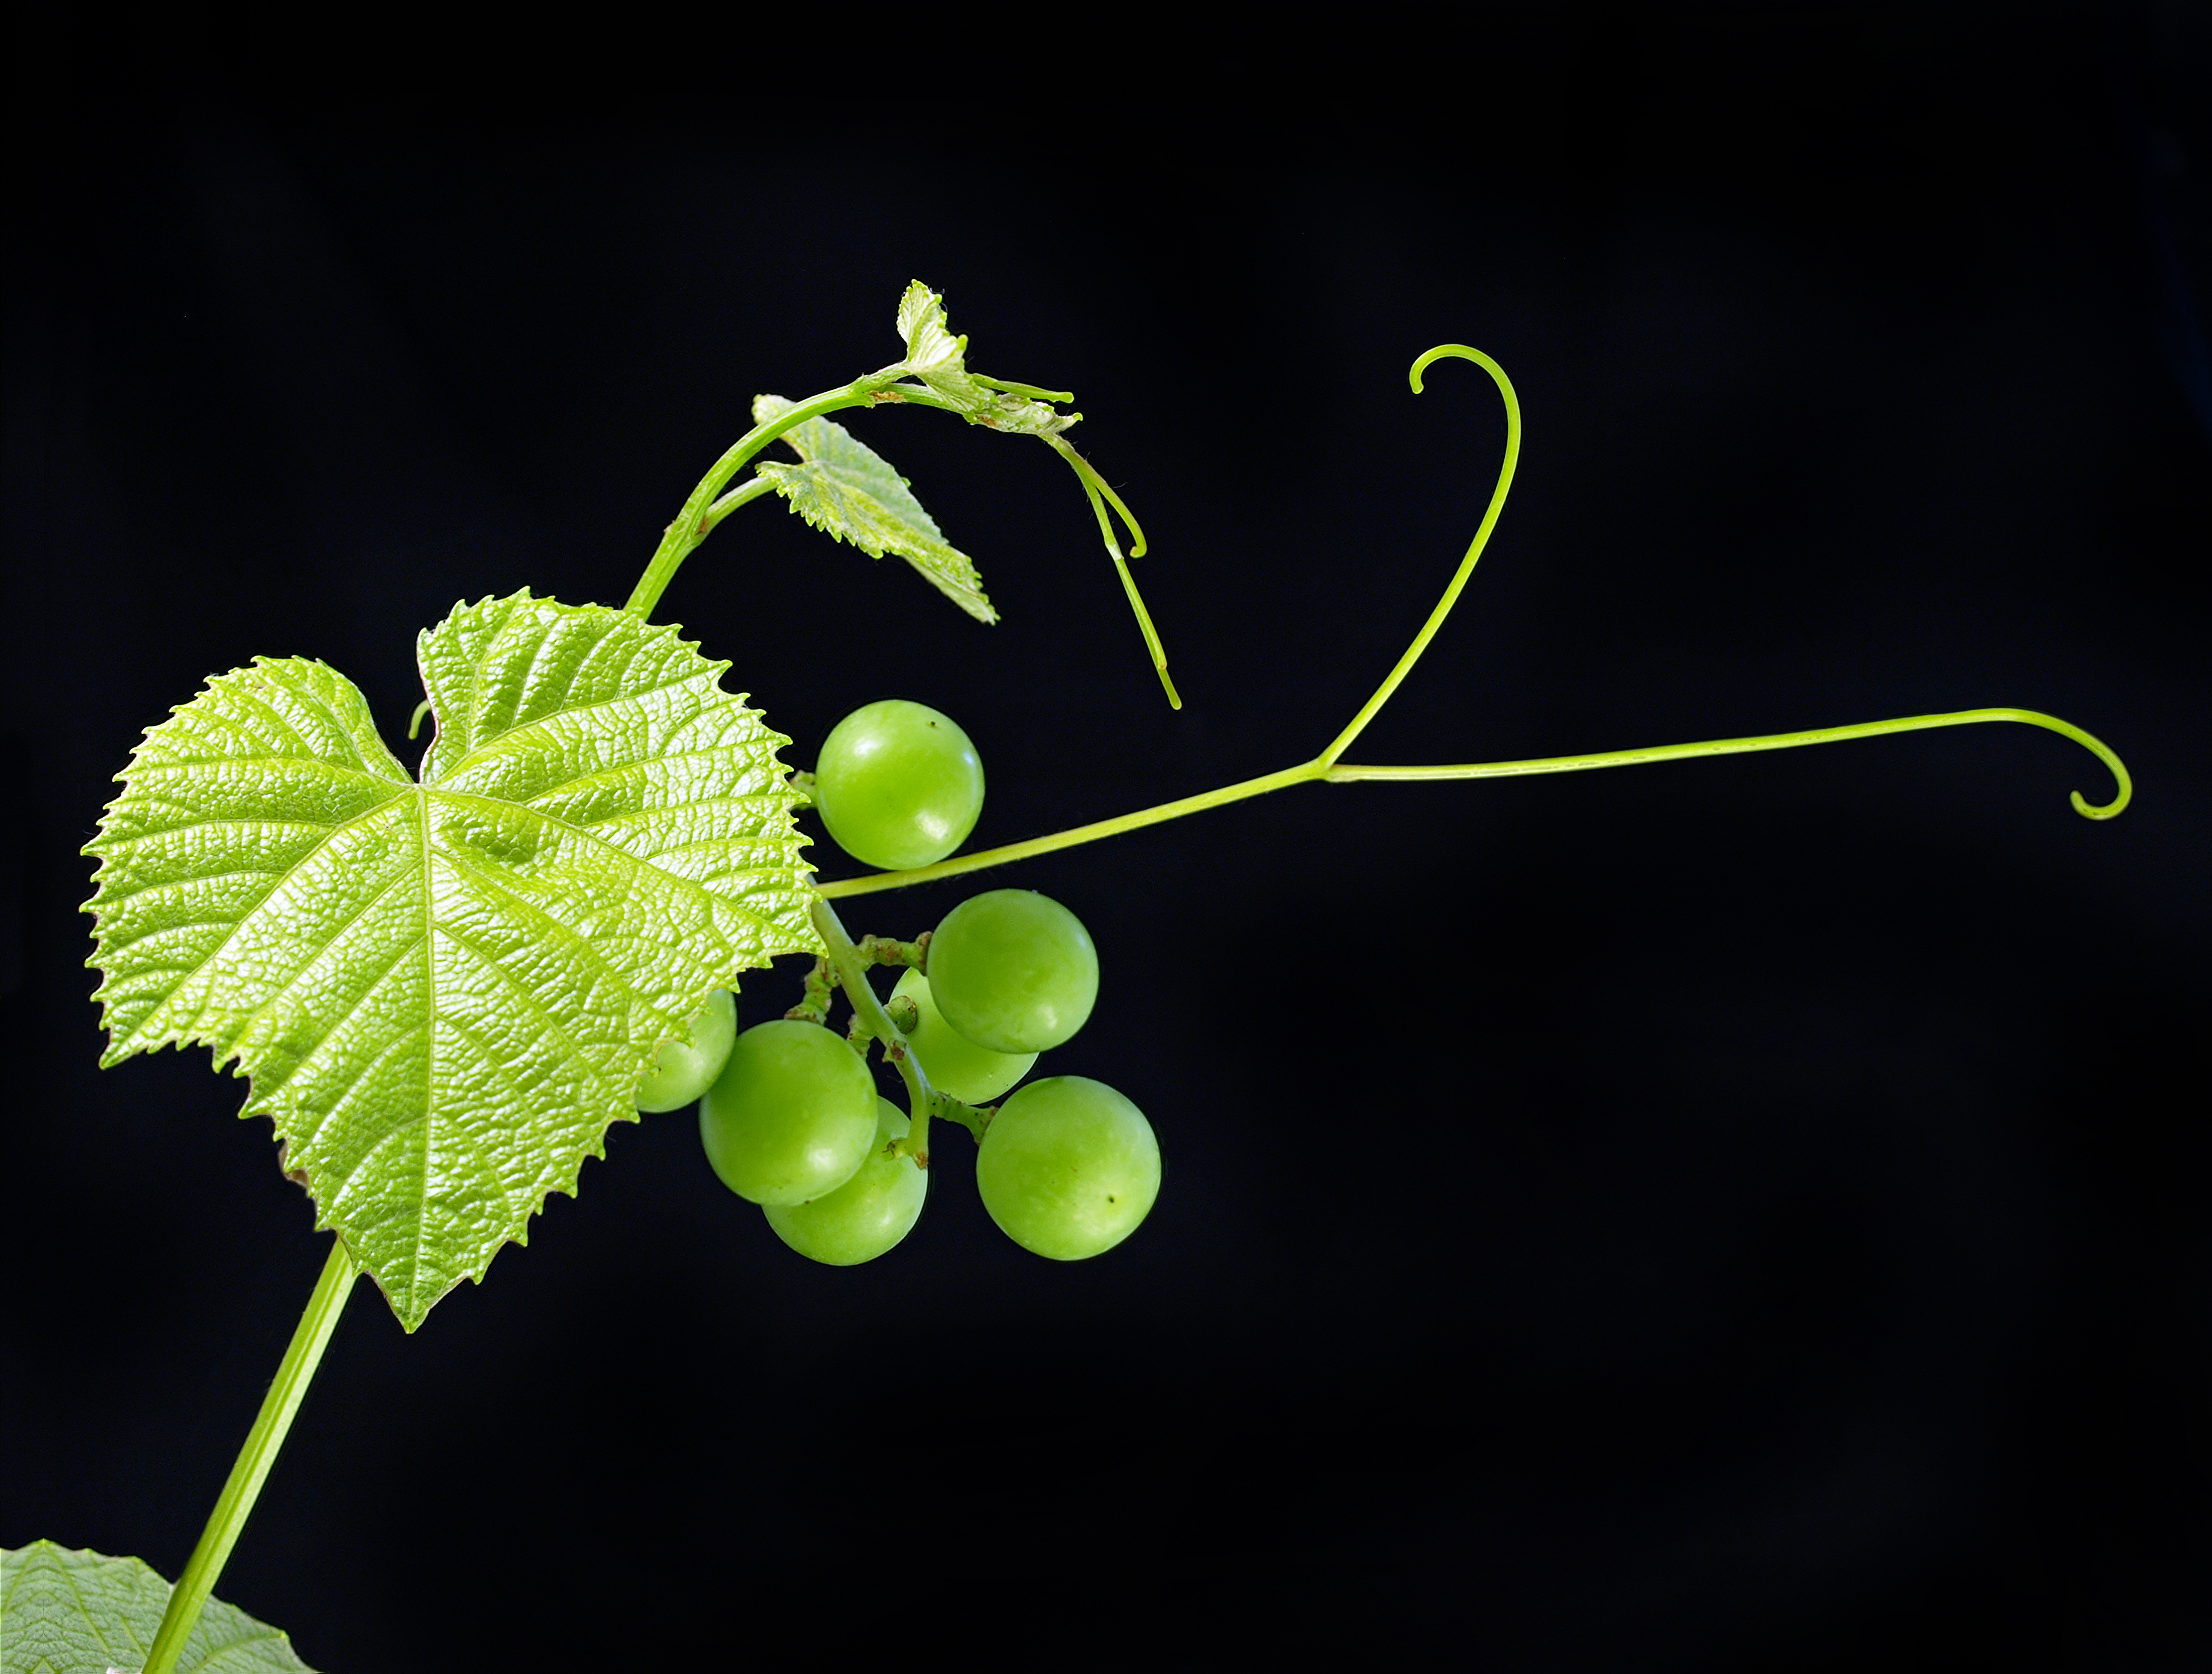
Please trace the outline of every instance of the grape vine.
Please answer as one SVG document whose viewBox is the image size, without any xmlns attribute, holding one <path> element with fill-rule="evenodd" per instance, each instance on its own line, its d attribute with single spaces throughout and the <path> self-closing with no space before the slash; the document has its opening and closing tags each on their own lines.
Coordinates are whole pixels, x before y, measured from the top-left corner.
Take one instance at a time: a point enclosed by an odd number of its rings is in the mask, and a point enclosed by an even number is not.
<svg viewBox="0 0 2212 1674">
<path fill-rule="evenodd" d="M 1442 359 L 1472 362 L 1493 380 L 1507 414 L 1505 452 L 1480 526 L 1419 634 L 1347 724 L 1314 758 L 1267 775 L 1022 842 L 961 854 L 985 799 L 984 763 L 953 717 L 902 698 L 856 709 L 824 740 L 811 773 L 793 774 L 783 737 L 720 683 L 727 668 L 649 618 L 681 564 L 741 506 L 774 492 L 808 524 L 875 558 L 896 553 L 974 619 L 998 620 L 972 559 L 950 544 L 895 470 L 829 417 L 849 408 L 915 405 L 1046 443 L 1077 476 L 1168 702 L 1180 709 L 1161 640 L 1127 565 L 1146 545 L 1130 508 L 1067 441 L 1072 394 L 973 373 L 938 295 L 916 281 L 899 302 L 900 361 L 802 401 L 760 395 L 750 429 L 699 480 L 620 610 L 517 594 L 460 606 L 417 642 L 432 739 L 411 776 L 381 743 L 359 691 L 321 662 L 266 659 L 221 676 L 145 734 L 94 840 L 95 947 L 110 1063 L 167 1044 L 203 1044 L 250 1079 L 246 1112 L 271 1117 L 286 1173 L 307 1190 L 332 1248 L 276 1379 L 146 1652 L 145 1674 L 168 1674 L 218 1620 L 226 1633 L 268 1632 L 210 1599 L 359 1274 L 369 1273 L 409 1331 L 462 1279 L 477 1281 L 621 1121 L 697 1104 L 702 1146 L 715 1172 L 801 1255 L 833 1266 L 877 1259 L 908 1237 L 927 1202 L 932 1122 L 949 1119 L 974 1135 L 983 1208 L 1016 1244 L 1054 1260 L 1094 1257 L 1137 1232 L 1161 1189 L 1162 1154 L 1147 1117 L 1126 1093 L 1084 1076 L 1029 1074 L 1085 1024 L 1101 994 L 1099 953 L 1077 912 L 1019 888 L 974 895 L 909 941 L 850 934 L 832 902 L 1010 863 L 1301 784 L 1510 777 L 1773 750 L 1997 721 L 2044 727 L 2082 745 L 2112 773 L 2110 800 L 2071 800 L 2092 820 L 2117 816 L 2132 796 L 2126 767 L 2102 740 L 2049 714 L 1996 707 L 1764 735 L 1516 761 L 1382 766 L 1343 759 L 1437 637 L 1497 527 L 1521 456 L 1521 408 L 1504 370 L 1478 349 L 1445 344 L 1413 362 L 1411 389 Z M 741 1030 L 741 977 L 781 953 L 816 955 L 798 1006 Z M 42 1545 L 6 1573 L 43 1588 L 79 1573 L 147 1608 L 143 1575 Z M 793 817 L 810 805 L 838 845 L 875 872 L 817 882 Z M 878 1096 L 872 1056 L 899 1077 L 905 1111 Z M 878 965 L 900 971 L 888 1002 L 870 983 Z M 842 1038 L 830 1015 L 841 993 L 851 1014 Z"/>
</svg>

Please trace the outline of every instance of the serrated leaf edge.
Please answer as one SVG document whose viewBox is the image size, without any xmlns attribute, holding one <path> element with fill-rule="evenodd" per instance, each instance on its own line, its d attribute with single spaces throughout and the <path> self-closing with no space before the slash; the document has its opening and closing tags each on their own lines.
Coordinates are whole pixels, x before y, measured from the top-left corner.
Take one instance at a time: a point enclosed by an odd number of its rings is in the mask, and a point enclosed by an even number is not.
<svg viewBox="0 0 2212 1674">
<path fill-rule="evenodd" d="M 808 526 L 876 559 L 894 552 L 971 618 L 992 626 L 1001 619 L 983 590 L 978 567 L 972 557 L 945 539 L 933 520 L 916 497 L 912 507 L 923 525 L 909 524 L 900 510 L 863 490 L 856 490 L 884 508 L 896 526 L 916 530 L 916 538 L 881 539 L 823 516 L 800 496 L 799 478 L 830 477 L 830 466 L 808 447 L 812 426 L 822 426 L 879 465 L 905 489 L 913 484 L 880 454 L 846 428 L 822 417 L 800 425 L 780 438 L 799 458 L 797 465 L 783 460 L 757 460 L 755 474 L 770 482 L 790 511 L 800 515 Z M 784 397 L 764 393 L 756 396 L 752 411 L 757 422 L 766 422 L 794 405 Z M 975 580 L 972 587 L 939 575 L 927 566 L 933 560 L 941 563 L 949 559 Z"/>
<path fill-rule="evenodd" d="M 106 836 L 106 822 L 124 797 L 118 795 L 103 808 L 99 831 L 79 852 L 99 861 L 93 875 L 94 892 L 78 909 L 94 916 L 94 950 L 84 965 L 100 973 L 102 980 L 91 996 L 100 1007 L 100 1027 L 109 1035 L 109 1044 L 100 1059 L 101 1068 L 112 1067 L 139 1053 L 151 1054 L 169 1046 L 181 1051 L 191 1046 L 205 1046 L 212 1052 L 220 1050 L 220 1043 L 192 1029 L 173 1026 L 161 1036 L 118 1048 L 108 1022 L 112 1002 L 106 997 L 112 978 L 100 964 L 108 953 L 102 916 L 103 903 L 101 898 L 107 880 L 111 850 L 124 840 Z M 514 1232 L 462 1275 L 472 1283 L 481 1283 L 493 1259 L 509 1243 L 527 1247 L 530 1222 L 544 1213 L 546 1201 L 556 1193 L 574 1198 L 580 1194 L 582 1164 L 588 1159 L 605 1160 L 605 1135 L 616 1122 L 640 1123 L 642 1114 L 633 1107 L 613 1115 L 578 1155 L 565 1180 L 558 1178 L 517 1221 Z M 221 683 L 235 680 L 248 672 L 282 663 L 298 663 L 314 667 L 351 685 L 350 679 L 321 659 L 257 656 L 246 666 L 209 677 L 192 697 L 171 707 L 164 719 L 144 728 L 125 767 L 111 777 L 111 782 L 127 785 L 154 734 Z M 781 752 L 793 741 L 766 723 L 763 711 L 753 709 L 748 712 L 760 718 L 770 758 L 783 772 L 783 788 L 769 794 L 789 821 L 794 857 L 810 879 L 817 869 L 805 861 L 804 851 L 814 843 L 792 815 L 806 800 L 789 788 L 793 770 L 781 759 Z M 250 1093 L 237 1115 L 240 1121 L 266 1116 L 275 1127 L 280 1115 L 298 1107 L 283 1103 L 280 1091 L 264 1095 L 256 1087 L 242 1061 L 243 1048 L 236 1047 L 215 1060 L 210 1068 L 219 1071 L 227 1068 L 233 1079 L 248 1079 Z M 666 639 L 696 656 L 712 679 L 712 686 L 742 707 L 749 702 L 750 692 L 730 693 L 722 687 L 722 679 L 732 666 L 728 660 L 705 657 L 698 642 L 680 638 L 680 624 L 643 623 L 647 642 Z M 280 1168 L 306 1190 L 315 1212 L 315 1230 L 332 1232 L 356 1255 L 344 1231 L 325 1210 L 311 1172 L 303 1166 L 295 1169 L 286 1167 L 289 1137 L 280 1132 L 274 1135 L 278 1145 Z M 402 776 L 392 782 L 395 794 L 328 829 L 332 835 L 390 807 L 400 796 L 412 791 L 418 794 L 432 788 L 419 774 L 410 776 L 386 744 L 386 755 Z M 552 603 L 562 610 L 613 609 L 608 606 L 571 606 L 524 588 L 512 595 L 486 595 L 475 602 L 458 601 L 447 614 L 447 621 L 465 610 L 480 610 L 503 601 L 518 606 L 532 602 Z M 727 983 L 709 979 L 680 1011 L 679 1031 L 687 1034 L 690 1025 L 717 988 L 738 989 L 735 976 Z M 452 1286 L 416 1310 L 402 1309 L 397 1299 L 387 1294 L 405 1330 L 411 1333 Z M 823 952 L 819 938 L 810 924 L 803 924 L 805 941 L 787 952 Z M 434 730 L 421 758 L 421 767 L 428 765 L 441 723 L 433 705 Z M 642 1061 L 647 1062 L 676 1033 L 653 1043 Z M 418 667 L 422 643 L 434 630 L 425 629 L 417 635 Z M 304 856 L 267 893 L 272 895 L 304 861 Z M 382 1289 L 382 1277 L 363 1264 Z M 477 752 L 472 751 L 460 759 L 470 760 Z"/>
</svg>

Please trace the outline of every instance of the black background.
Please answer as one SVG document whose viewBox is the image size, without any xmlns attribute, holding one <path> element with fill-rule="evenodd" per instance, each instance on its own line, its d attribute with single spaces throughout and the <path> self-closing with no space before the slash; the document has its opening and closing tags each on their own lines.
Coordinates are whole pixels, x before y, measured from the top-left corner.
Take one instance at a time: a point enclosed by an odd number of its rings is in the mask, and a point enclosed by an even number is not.
<svg viewBox="0 0 2212 1674">
<path fill-rule="evenodd" d="M 871 1268 L 814 1269 L 711 1178 L 688 1113 L 646 1119 L 411 1339 L 363 1285 L 221 1588 L 327 1671 L 720 1666 L 779 1627 L 860 1655 L 922 1641 L 1054 1667 L 1350 1625 L 1376 1657 L 1442 1626 L 1486 1668 L 2191 1667 L 2203 1653 L 2211 1250 L 2203 1200 L 2206 559 L 2212 555 L 2212 405 L 2201 321 L 2212 164 L 2204 15 L 2173 6 L 1551 11 L 1445 40 L 1401 22 L 1282 53 L 1099 16 L 1094 57 L 1024 58 L 1050 14 L 871 31 L 826 14 L 488 42 L 383 16 L 339 49 L 291 11 L 18 14 L 7 216 L 6 1035 L 17 1075 L 1 1185 L 0 1543 L 46 1537 L 180 1568 L 323 1258 L 307 1206 L 198 1052 L 98 1069 L 82 846 L 139 730 L 254 654 L 319 655 L 361 685 L 405 760 L 413 634 L 460 600 L 515 589 L 619 603 L 665 520 L 763 389 L 796 397 L 894 359 L 893 304 L 912 277 L 943 289 L 981 370 L 1078 391 L 1085 446 L 1152 536 L 1139 573 L 1188 707 L 1164 707 L 1075 485 L 1047 454 L 917 411 L 854 417 L 981 568 L 1005 623 L 974 625 L 894 561 L 875 567 L 767 504 L 747 508 L 693 557 L 662 605 L 811 757 L 846 709 L 904 694 L 960 719 L 990 774 L 978 845 L 1009 841 L 1292 764 L 1341 727 L 1419 625 L 1482 512 L 1504 427 L 1480 372 L 1446 363 L 1414 399 L 1404 370 L 1431 343 L 1480 344 L 1516 380 L 1528 427 L 1519 485 L 1455 618 L 1352 756 L 1395 763 L 1515 758 L 2009 703 L 2059 713 L 2111 740 L 2142 788 L 2108 826 L 2067 810 L 2104 770 L 2055 736 L 2002 727 L 1568 778 L 1297 789 L 996 875 L 1066 901 L 1102 946 L 1101 1007 L 1049 1067 L 1120 1086 L 1157 1125 L 1166 1185 L 1139 1235 L 1091 1264 L 1041 1263 L 994 1232 L 949 1133 L 916 1234 Z M 850 903 L 853 929 L 914 934 L 974 884 Z M 793 1003 L 801 961 L 749 985 L 755 1020 Z"/>
</svg>

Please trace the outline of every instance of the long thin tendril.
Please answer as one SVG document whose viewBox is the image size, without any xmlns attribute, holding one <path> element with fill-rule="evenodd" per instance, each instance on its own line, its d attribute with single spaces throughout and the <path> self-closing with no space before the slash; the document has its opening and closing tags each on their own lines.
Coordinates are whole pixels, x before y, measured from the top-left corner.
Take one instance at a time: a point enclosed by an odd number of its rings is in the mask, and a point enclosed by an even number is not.
<svg viewBox="0 0 2212 1674">
<path fill-rule="evenodd" d="M 1480 365 L 1494 379 L 1506 407 L 1507 440 L 1496 486 L 1483 520 L 1460 565 L 1423 627 L 1379 687 L 1336 739 L 1322 753 L 1318 760 L 1324 769 L 1334 763 L 1373 719 L 1419 659 L 1452 609 L 1496 527 L 1516 469 L 1521 444 L 1522 420 L 1516 393 L 1503 368 L 1487 355 L 1463 344 L 1443 344 L 1430 350 L 1415 360 L 1408 374 L 1413 393 L 1423 392 L 1423 373 L 1440 357 L 1462 358 Z"/>
<path fill-rule="evenodd" d="M 1505 452 L 1492 499 L 1473 542 L 1426 622 L 1383 682 L 1339 736 L 1315 759 L 1259 777 L 1024 842 L 953 857 L 928 866 L 830 881 L 817 886 L 825 898 L 859 895 L 947 878 L 1083 844 L 1302 783 L 1487 778 L 1571 771 L 1802 746 L 1933 728 L 2002 721 L 2034 726 L 2069 739 L 2096 756 L 2113 775 L 2117 794 L 2106 804 L 2091 803 L 2078 791 L 2070 793 L 2071 806 L 2085 818 L 2100 821 L 2118 815 L 2132 800 L 2132 780 L 2120 758 L 2105 742 L 2072 723 L 2045 713 L 2014 708 L 1988 708 L 1788 733 L 1560 757 L 1491 763 L 1400 766 L 1345 764 L 1338 758 L 1395 692 L 1449 615 L 1496 526 L 1518 461 L 1522 425 L 1517 398 L 1504 370 L 1487 356 L 1466 345 L 1447 344 L 1431 350 L 1413 362 L 1408 380 L 1415 393 L 1422 392 L 1422 373 L 1440 357 L 1470 360 L 1490 372 L 1504 401 L 1508 424 Z M 1097 493 L 1103 482 L 1056 438 L 1047 438 L 1063 450 L 1085 481 L 1106 540 L 1127 579 Z M 1157 655 L 1157 643 L 1132 586 L 1130 594 Z"/>
<path fill-rule="evenodd" d="M 2014 708 L 1987 709 L 1899 718 L 1824 728 L 1580 755 L 1469 764 L 1407 766 L 1370 766 L 1339 762 L 1328 768 L 1322 776 L 1333 782 L 1378 780 L 1408 782 L 1499 777 L 1576 771 L 1694 758 L 1778 750 L 1935 728 L 1998 721 L 2015 722 L 2043 728 L 2072 740 L 2097 757 L 2113 775 L 2118 792 L 2110 802 L 2093 805 L 2077 790 L 2070 793 L 2071 806 L 2085 819 L 2107 820 L 2121 813 L 2132 799 L 2132 780 L 2118 754 L 2095 736 L 2063 719 L 2039 712 Z"/>
<path fill-rule="evenodd" d="M 1180 709 L 1182 703 L 1168 673 L 1164 650 L 1112 529 L 1106 508 L 1109 502 L 1133 538 L 1129 557 L 1143 557 L 1147 545 L 1140 527 L 1121 498 L 1092 466 L 1060 435 L 1042 437 L 1076 472 L 1095 514 L 1103 542 L 1124 587 L 1158 677 L 1172 708 Z"/>
<path fill-rule="evenodd" d="M 1051 390 L 1015 381 L 998 380 L 970 371 L 968 375 L 972 381 L 990 389 L 1031 399 L 1065 405 L 1073 403 L 1076 398 L 1073 392 Z"/>
</svg>

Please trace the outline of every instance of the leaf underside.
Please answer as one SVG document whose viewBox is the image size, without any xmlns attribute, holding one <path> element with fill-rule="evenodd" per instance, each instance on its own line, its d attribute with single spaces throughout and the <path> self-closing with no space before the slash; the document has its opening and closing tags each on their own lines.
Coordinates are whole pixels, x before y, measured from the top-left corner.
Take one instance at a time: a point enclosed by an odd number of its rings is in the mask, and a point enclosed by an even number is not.
<svg viewBox="0 0 2212 1674">
<path fill-rule="evenodd" d="M 800 463 L 763 460 L 755 468 L 808 524 L 879 559 L 888 551 L 901 557 L 969 615 L 988 624 L 1000 619 L 982 591 L 979 574 L 969 557 L 945 542 L 937 525 L 890 464 L 832 421 L 817 417 L 793 427 L 781 438 L 799 454 Z M 794 405 L 778 395 L 760 395 L 754 399 L 753 414 L 757 424 L 770 422 Z"/>
<path fill-rule="evenodd" d="M 48 1540 L 0 1554 L 0 1674 L 99 1674 L 142 1669 L 167 1604 L 172 1586 L 142 1561 L 67 1549 Z M 228 1604 L 210 1598 L 176 1665 L 179 1674 L 313 1674 L 294 1652 L 286 1635 Z"/>
<path fill-rule="evenodd" d="M 556 1190 L 574 1195 L 585 1156 L 603 1156 L 607 1126 L 635 1117 L 636 1080 L 660 1044 L 682 1033 L 710 993 L 781 953 L 816 947 L 781 738 L 719 685 L 723 671 L 665 627 L 603 606 L 570 607 L 525 593 L 460 608 L 419 639 L 418 660 L 438 730 L 413 780 L 378 737 L 362 693 L 325 664 L 269 658 L 220 677 L 144 737 L 96 836 L 95 951 L 111 1063 L 167 1044 L 204 1044 L 252 1082 L 243 1114 L 271 1117 L 290 1172 L 411 1330 L 462 1277 L 477 1279 Z"/>
</svg>

